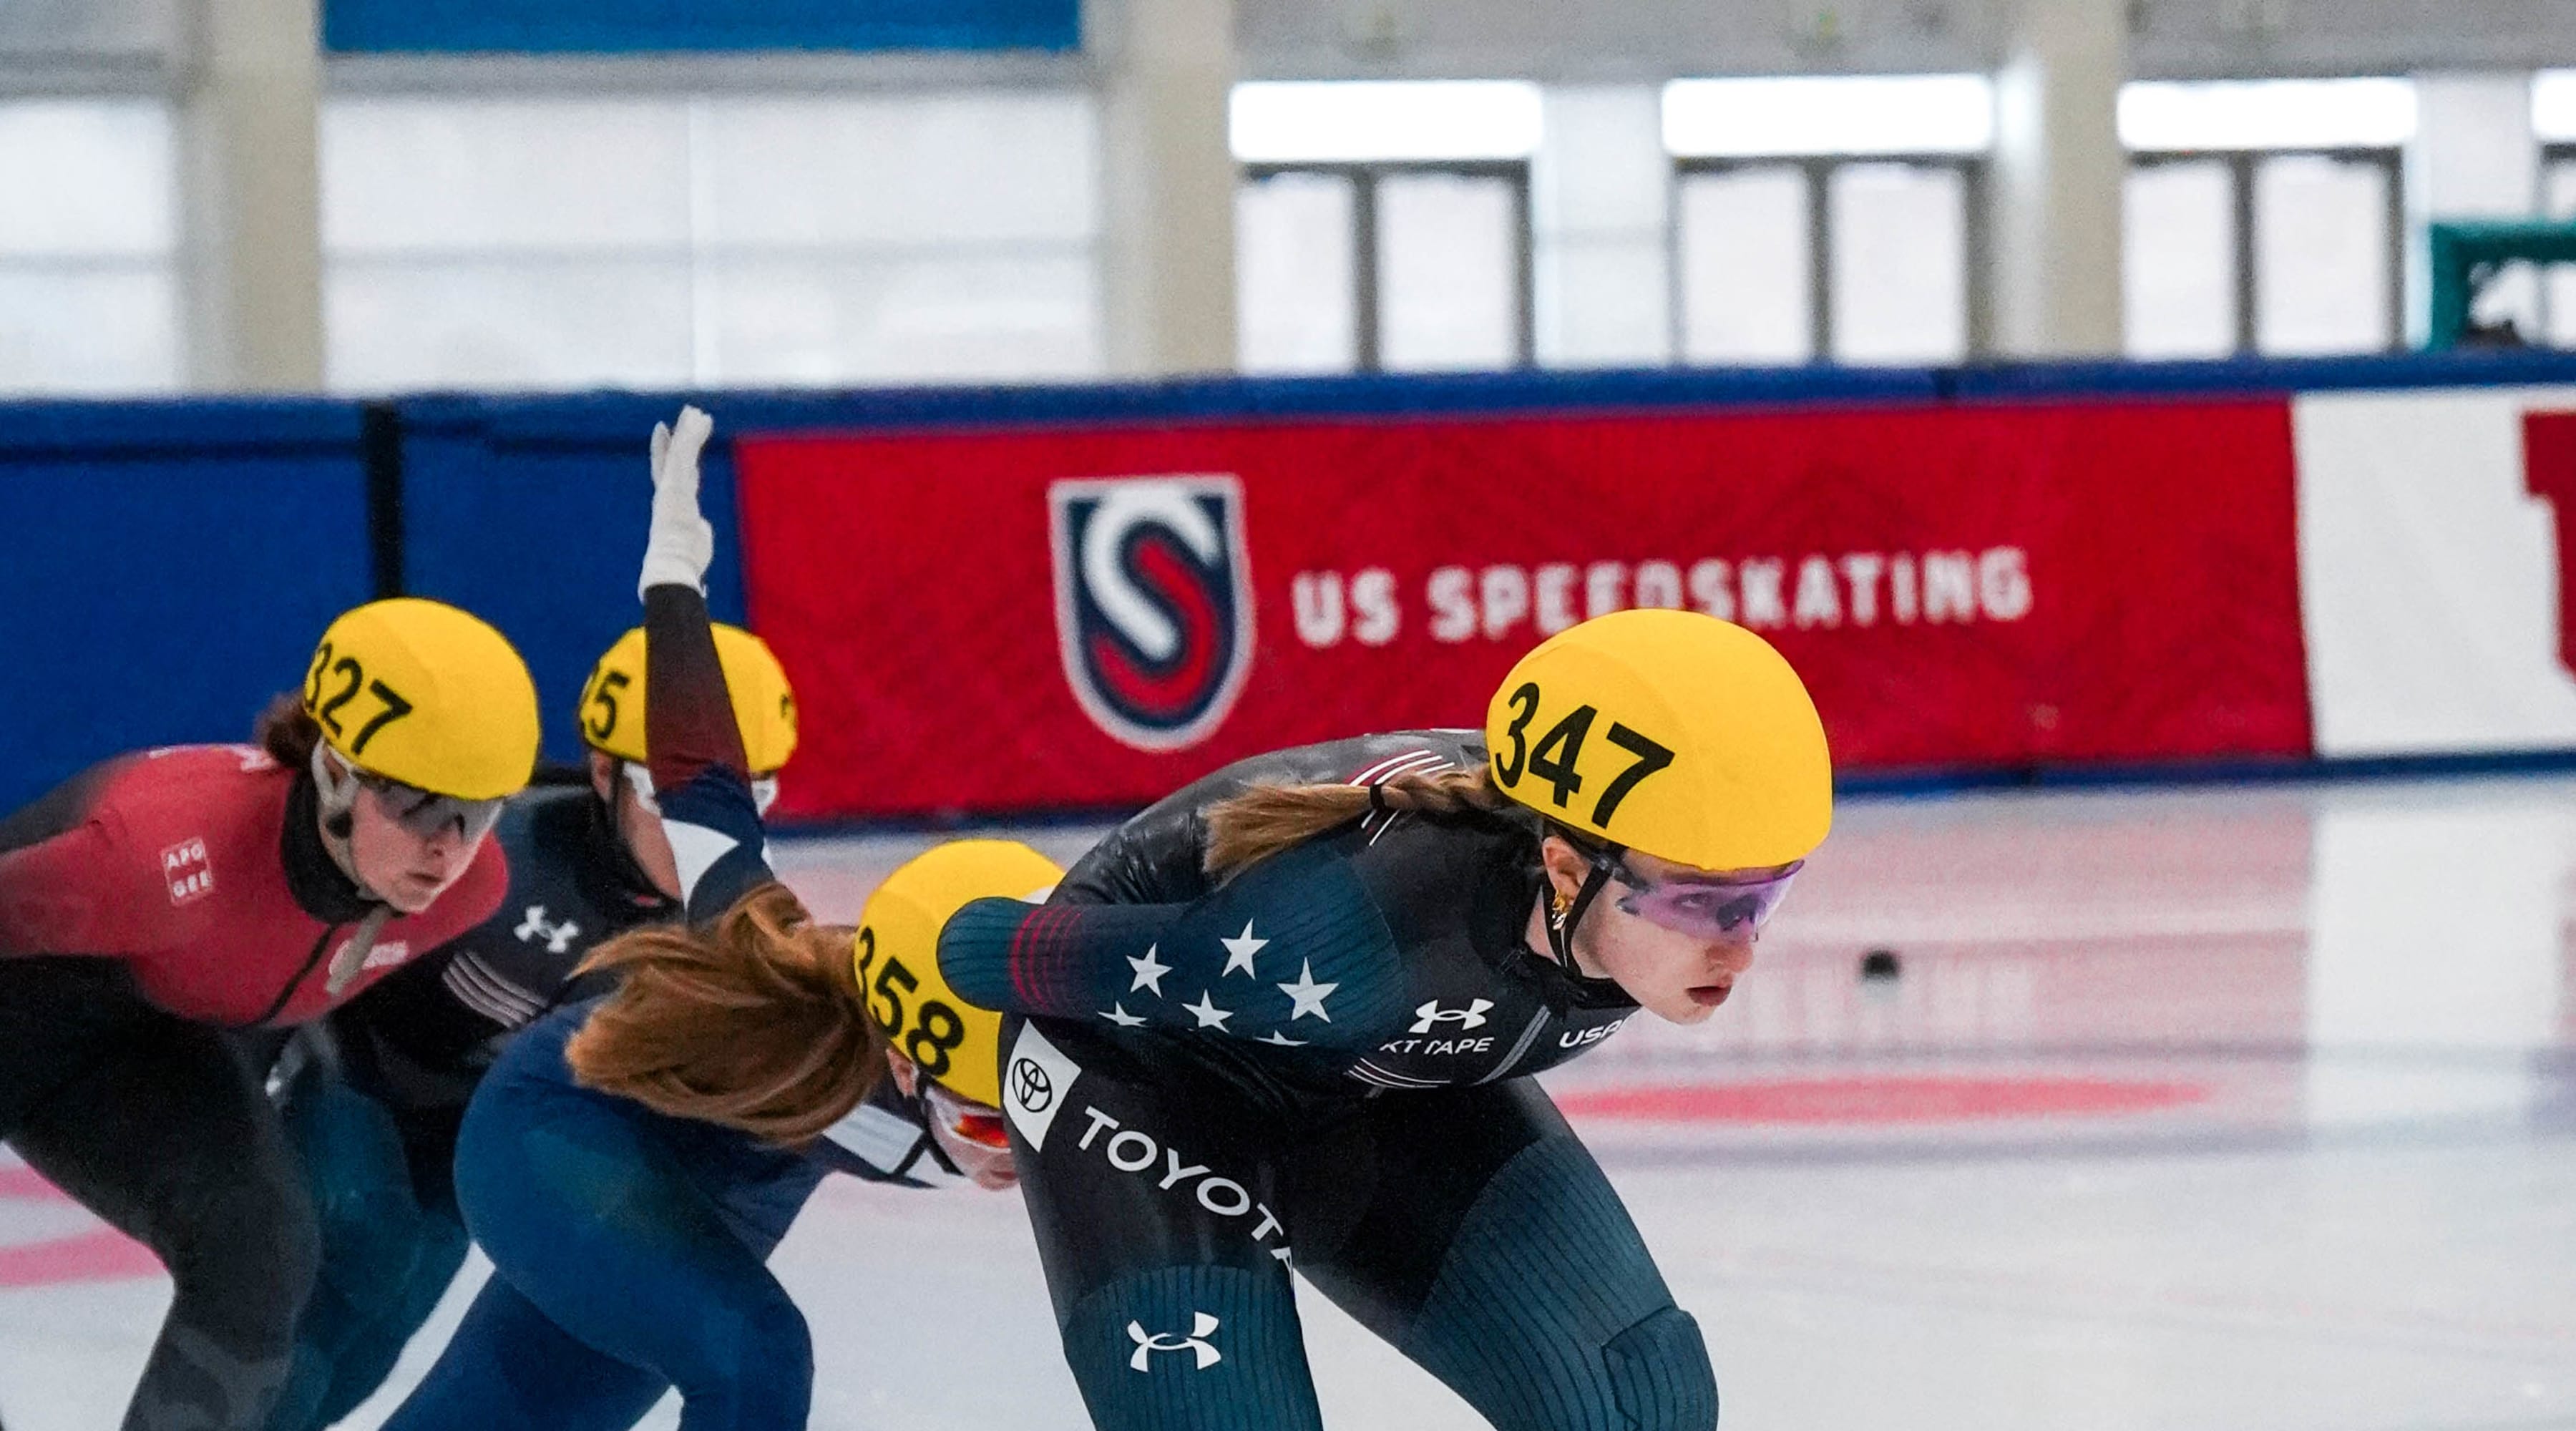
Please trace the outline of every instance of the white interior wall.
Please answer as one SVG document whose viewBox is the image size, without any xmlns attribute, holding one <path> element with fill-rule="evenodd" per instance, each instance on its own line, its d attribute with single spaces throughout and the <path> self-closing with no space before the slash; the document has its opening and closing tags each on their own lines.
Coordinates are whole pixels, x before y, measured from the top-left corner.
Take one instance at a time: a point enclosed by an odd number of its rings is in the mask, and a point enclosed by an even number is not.
<svg viewBox="0 0 2576 1431">
<path fill-rule="evenodd" d="M 1536 357 L 1544 367 L 1656 366 L 1673 358 L 1674 332 L 1669 261 L 1670 166 L 1660 142 L 1660 91 L 1651 85 L 1554 87 L 1546 91 L 1543 139 L 1531 163 L 1531 215 Z"/>
<path fill-rule="evenodd" d="M 2532 123 L 2531 74 L 2522 71 L 2418 74 L 2418 130 L 2405 155 L 2405 218 L 2411 235 L 2433 220 L 2527 217 L 2539 212 L 2539 148 Z M 2479 306 L 2479 318 L 2514 317 L 2526 335 L 2537 335 L 2539 324 L 2538 282 L 2525 271 L 2506 275 Z M 2407 245 L 2407 330 L 2410 340 L 2421 340 L 2429 309 L 2423 245 Z"/>
<path fill-rule="evenodd" d="M 1103 370 L 1094 251 L 1100 228 L 1093 100 L 1077 91 L 947 90 L 868 95 L 337 96 L 325 108 L 323 159 L 331 385 L 361 391 L 460 385 L 533 387 L 835 384 L 1092 376 Z"/>
<path fill-rule="evenodd" d="M 1123 143 L 1104 111 L 1100 57 L 807 57 L 633 62 L 334 59 L 315 189 L 324 212 L 319 288 L 328 381 L 356 390 L 438 383 L 557 386 L 612 382 L 826 383 L 1072 377 L 1155 367 L 1117 360 L 1107 255 Z M 1514 74 L 1547 77 L 1547 138 L 1532 164 L 1537 359 L 1556 367 L 1661 363 L 1675 356 L 1668 169 L 1653 132 L 1655 81 L 1671 73 L 1997 68 L 2012 48 L 2017 0 L 1703 6 L 1652 0 L 1573 8 L 1511 0 L 1465 7 L 1382 0 L 1327 6 L 1236 0 L 1237 66 L 1244 75 Z M 292 290 L 296 265 L 253 256 L 285 253 L 243 222 L 294 214 L 241 178 L 277 166 L 277 108 L 231 122 L 262 160 L 207 188 L 205 78 L 172 61 L 178 0 L 25 0 L 0 10 L 0 115 L 28 115 L 30 90 L 70 90 L 76 107 L 140 101 L 164 137 L 83 162 L 77 182 L 111 198 L 157 167 L 184 197 L 175 231 L 142 204 L 105 240 L 0 236 L 0 351 L 0 391 L 154 391 L 184 381 L 190 332 L 214 331 L 185 274 L 271 275 Z M 2576 6 L 2515 17 L 2401 0 L 2149 0 L 2127 7 L 2129 68 L 2140 74 L 2386 69 L 2452 59 L 2513 69 L 2427 76 L 2423 132 L 2408 154 L 2410 217 L 2527 210 L 2535 184 L 2521 90 L 2530 66 L 2576 59 Z M 658 218 L 595 240 L 550 234 L 545 223 L 474 239 L 465 197 L 400 237 L 383 232 L 403 201 L 360 197 L 369 163 L 330 159 L 348 110 L 397 101 L 449 106 L 458 135 L 513 103 L 617 109 L 626 133 L 664 136 L 592 158 L 559 155 L 562 177 L 523 171 L 519 191 L 474 202 L 525 212 L 598 174 L 677 168 L 687 200 L 657 196 Z M 1223 256 L 1180 333 L 1230 323 L 1231 244 Z M 486 126 L 482 150 L 527 171 L 558 136 L 517 136 L 496 147 Z M 293 329 L 294 304 L 234 295 L 214 307 Z M 199 349 L 200 383 L 295 385 L 231 374 Z M 872 219 L 813 196 L 855 192 L 884 200 Z M 896 209 L 957 224 L 896 232 L 880 220 Z M 386 76 L 435 75 L 409 97 L 384 95 Z M 1199 195 L 1209 231 L 1231 226 L 1232 206 Z M 1005 113 L 1017 104 L 1047 117 L 1023 130 Z M 392 206 L 362 223 L 350 207 L 380 200 Z"/>
</svg>

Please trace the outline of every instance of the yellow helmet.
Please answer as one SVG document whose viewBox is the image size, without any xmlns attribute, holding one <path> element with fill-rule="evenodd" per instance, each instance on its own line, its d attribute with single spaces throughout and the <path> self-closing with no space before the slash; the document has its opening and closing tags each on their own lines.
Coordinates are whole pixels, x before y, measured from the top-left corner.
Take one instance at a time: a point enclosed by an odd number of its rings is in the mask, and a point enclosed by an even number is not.
<svg viewBox="0 0 2576 1431">
<path fill-rule="evenodd" d="M 396 598 L 371 602 L 346 612 L 331 624 L 317 645 L 302 692 L 302 705 L 320 726 L 325 744 L 358 769 L 435 794 L 473 801 L 502 799 L 524 787 L 533 772 L 540 739 L 535 688 L 522 658 L 500 631 L 459 608 L 423 598 Z"/>
<path fill-rule="evenodd" d="M 718 623 L 713 628 L 719 660 L 732 702 L 751 774 L 767 774 L 783 768 L 797 744 L 797 716 L 792 688 L 772 649 L 759 637 L 739 627 Z M 647 760 L 645 712 L 646 647 L 644 630 L 640 627 L 627 631 L 598 660 L 583 688 L 579 716 L 584 739 L 591 747 L 617 759 L 641 764 Z"/>
<path fill-rule="evenodd" d="M 1745 628 L 1695 612 L 1641 608 L 1593 618 L 1557 634 L 1520 658 L 1490 701 L 1485 726 L 1492 776 L 1504 794 L 1559 824 L 1653 856 L 1710 871 L 1769 867 L 1802 859 L 1821 843 L 1831 826 L 1831 760 L 1820 719 L 1797 673 L 1769 643 Z"/>
<path fill-rule="evenodd" d="M 1038 898 L 1062 878 L 1061 867 L 1025 844 L 999 840 L 963 840 L 935 846 L 896 869 L 867 901 L 854 942 L 855 965 L 872 1015 L 886 1029 L 895 1048 L 950 1091 L 986 1106 L 999 1107 L 1000 1015 L 961 1000 L 941 975 L 936 954 L 939 932 L 949 917 L 971 900 L 990 897 Z"/>
</svg>

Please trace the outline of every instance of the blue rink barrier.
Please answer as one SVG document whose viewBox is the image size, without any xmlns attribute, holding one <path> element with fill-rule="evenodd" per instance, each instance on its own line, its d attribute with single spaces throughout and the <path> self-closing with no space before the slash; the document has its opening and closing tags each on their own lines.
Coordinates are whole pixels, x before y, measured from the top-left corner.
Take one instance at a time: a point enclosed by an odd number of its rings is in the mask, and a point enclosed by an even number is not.
<svg viewBox="0 0 2576 1431">
<path fill-rule="evenodd" d="M 575 711 L 591 664 L 617 636 L 640 620 L 634 584 L 649 522 L 648 435 L 655 421 L 667 421 L 679 407 L 675 399 L 599 398 L 528 402 L 435 398 L 402 403 L 402 585 L 407 592 L 460 604 L 495 624 L 517 643 L 537 683 L 548 759 L 576 760 L 582 752 Z M 740 623 L 744 607 L 730 450 L 719 442 L 703 461 L 701 501 L 716 531 L 718 556 L 709 576 L 710 609 L 718 619 Z"/>
<path fill-rule="evenodd" d="M 0 810 L 14 809 L 98 758 L 160 744 L 247 739 L 257 713 L 273 694 L 299 686 L 314 643 L 333 615 L 370 595 L 373 585 L 359 407 L 335 401 L 251 401 L 20 405 L 0 408 L 0 644 L 10 671 L 0 703 Z"/>
<path fill-rule="evenodd" d="M 707 458 L 705 502 L 719 539 L 709 599 L 719 619 L 742 620 L 744 605 L 730 435 L 1323 418 L 1394 421 L 1517 414 L 2199 397 L 2363 389 L 2576 384 L 2576 353 L 2468 351 L 2351 359 L 1999 364 L 1943 369 L 1662 370 L 1266 379 L 809 393 L 430 395 L 377 404 L 315 399 L 0 404 L 0 644 L 15 672 L 0 703 L 0 811 L 13 808 L 97 758 L 155 744 L 242 738 L 266 697 L 296 684 L 312 641 L 334 613 L 371 595 L 401 591 L 454 601 L 492 620 L 522 648 L 538 683 L 550 758 L 578 757 L 575 705 L 590 661 L 636 617 L 632 583 L 647 524 L 646 434 L 687 400 L 709 407 L 720 424 Z M 2010 774 L 1966 772 L 1978 784 Z"/>
</svg>

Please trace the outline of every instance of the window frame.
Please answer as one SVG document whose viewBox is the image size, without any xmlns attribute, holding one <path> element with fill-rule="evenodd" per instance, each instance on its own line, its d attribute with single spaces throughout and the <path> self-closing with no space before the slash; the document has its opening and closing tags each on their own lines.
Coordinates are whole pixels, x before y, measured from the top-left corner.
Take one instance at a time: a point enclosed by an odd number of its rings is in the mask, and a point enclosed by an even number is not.
<svg viewBox="0 0 2576 1431">
<path fill-rule="evenodd" d="M 2233 230 L 2231 254 L 2236 312 L 2233 357 L 2258 357 L 2260 278 L 2256 263 L 2256 174 L 2262 163 L 2281 158 L 2316 158 L 2380 169 L 2384 179 L 2386 230 L 2385 278 L 2381 294 L 2389 339 L 2382 352 L 2398 352 L 2406 349 L 2406 207 L 2404 149 L 2391 146 L 2297 146 L 2128 151 L 2127 172 L 2172 165 L 2217 162 L 2227 169 Z M 2570 158 L 2576 158 L 2576 146 L 2570 146 Z"/>
<path fill-rule="evenodd" d="M 1751 170 L 1791 170 L 1799 173 L 1807 202 L 1807 255 L 1810 279 L 1808 326 L 1812 365 L 1834 365 L 1833 226 L 1830 199 L 1834 172 L 1850 165 L 1890 165 L 1955 172 L 1961 183 L 1965 350 L 1957 361 L 1972 361 L 1990 353 L 1990 227 L 1987 198 L 1988 156 L 1982 153 L 1924 152 L 1751 155 L 1669 155 L 1666 233 L 1670 340 L 1676 367 L 1694 363 L 1688 352 L 1688 285 L 1682 281 L 1684 254 L 1682 188 L 1693 177 Z"/>
<path fill-rule="evenodd" d="M 1431 176 L 1502 180 L 1506 185 L 1513 209 L 1512 254 L 1516 304 L 1512 361 L 1507 371 L 1535 368 L 1535 263 L 1530 162 L 1524 159 L 1454 160 L 1288 161 L 1245 162 L 1239 165 L 1238 184 L 1250 185 L 1289 175 L 1316 175 L 1344 179 L 1351 184 L 1352 264 L 1354 351 L 1353 373 L 1384 373 L 1381 319 L 1383 306 L 1378 253 L 1378 186 L 1390 177 Z"/>
<path fill-rule="evenodd" d="M 2535 182 L 2535 214 L 2544 219 L 2552 218 L 2549 207 L 2549 182 L 2554 171 L 2564 166 L 2576 170 L 2576 139 L 2541 140 L 2537 146 Z M 2555 317 L 2550 274 L 2555 269 L 2566 268 L 2576 272 L 2576 265 L 2536 264 L 2534 320 L 2536 331 L 2530 340 L 2536 348 L 2554 348 Z M 2576 213 L 2570 213 L 2562 222 L 2576 223 Z"/>
</svg>

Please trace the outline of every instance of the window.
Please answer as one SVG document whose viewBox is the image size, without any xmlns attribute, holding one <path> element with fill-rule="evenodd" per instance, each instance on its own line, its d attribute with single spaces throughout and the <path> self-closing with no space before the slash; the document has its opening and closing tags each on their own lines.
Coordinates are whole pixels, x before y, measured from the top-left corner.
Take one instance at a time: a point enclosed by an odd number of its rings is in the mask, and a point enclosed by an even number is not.
<svg viewBox="0 0 2576 1431">
<path fill-rule="evenodd" d="M 2535 135 L 2541 141 L 2539 199 L 2541 215 L 2562 221 L 2576 220 L 2576 70 L 2555 70 L 2535 75 L 2532 92 L 2532 118 Z M 2539 288 L 2538 340 L 2558 348 L 2576 348 L 2576 264 L 2549 264 Z"/>
<path fill-rule="evenodd" d="M 1673 233 L 1677 348 L 1687 362 L 1752 364 L 1798 363 L 1823 358 L 1854 364 L 1950 362 L 1970 354 L 1982 266 L 1979 244 L 1983 154 L 1992 146 L 1992 90 L 1982 76 L 1938 76 L 1678 81 L 1665 89 L 1665 146 L 1674 157 Z"/>
<path fill-rule="evenodd" d="M 1528 156 L 1538 145 L 1541 122 L 1537 88 L 1513 82 L 1468 82 L 1249 84 L 1236 87 L 1230 117 L 1232 149 L 1245 166 L 1237 198 L 1238 351 L 1242 370 L 1260 373 L 1487 370 L 1527 365 L 1534 353 Z"/>
<path fill-rule="evenodd" d="M 1074 94 L 965 93 L 875 96 L 557 98 L 368 96 L 334 98 L 325 108 L 322 149 L 329 377 L 335 388 L 666 386 L 698 383 L 808 385 L 1086 376 L 1100 369 L 1094 252 L 1097 223 L 1090 101 Z"/>
<path fill-rule="evenodd" d="M 0 102 L 0 191 L 26 201 L 0 205 L 0 392 L 25 395 L 107 395 L 172 391 L 181 383 L 181 347 L 174 259 L 176 224 L 171 115 L 160 102 L 122 99 L 49 99 Z"/>
<path fill-rule="evenodd" d="M 2403 209 L 2401 153 L 2415 126 L 2413 88 L 2400 80 L 2347 80 L 2129 84 L 2121 92 L 2119 129 L 2132 157 L 2124 195 L 2126 351 L 2136 358 L 2213 357 L 2242 352 L 2300 356 L 2393 349 L 2401 340 Z"/>
<path fill-rule="evenodd" d="M 2549 264 L 2541 290 L 2540 331 L 2549 347 L 2576 348 L 2576 264 Z M 2564 221 L 2576 220 L 2576 144 L 2554 143 L 2543 146 L 2540 198 L 2543 216 Z"/>
<path fill-rule="evenodd" d="M 1532 353 L 1528 178 L 1525 164 L 1454 164 L 1250 166 L 1238 195 L 1238 293 L 1240 366 L 1247 372 L 1434 371 L 1496 369 L 1527 365 Z"/>
</svg>

